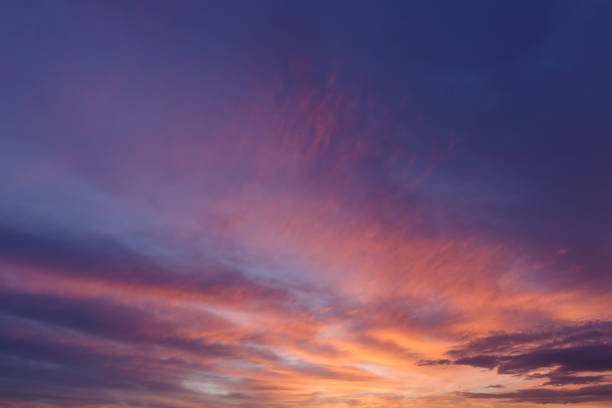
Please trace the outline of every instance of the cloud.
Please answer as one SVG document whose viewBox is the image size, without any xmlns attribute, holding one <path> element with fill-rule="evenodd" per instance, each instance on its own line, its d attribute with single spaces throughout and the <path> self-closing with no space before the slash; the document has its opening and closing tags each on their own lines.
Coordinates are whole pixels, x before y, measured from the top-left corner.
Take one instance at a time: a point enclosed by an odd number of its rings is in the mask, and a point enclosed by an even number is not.
<svg viewBox="0 0 612 408">
<path fill-rule="evenodd" d="M 606 381 L 610 377 L 607 375 L 587 375 L 579 376 L 566 374 L 563 369 L 557 369 L 544 374 L 531 374 L 527 376 L 528 379 L 549 378 L 543 385 L 563 386 L 566 385 L 580 385 L 598 383 Z"/>
<path fill-rule="evenodd" d="M 0 297 L 0 316 L 9 316 L 13 318 L 25 319 L 49 326 L 50 332 L 53 327 L 70 330 L 97 338 L 113 340 L 140 347 L 161 347 L 180 350 L 201 356 L 234 357 L 241 353 L 238 349 L 209 339 L 208 333 L 215 332 L 237 330 L 233 325 L 220 317 L 203 311 L 198 312 L 196 321 L 194 316 L 177 307 L 157 305 L 154 310 L 149 306 L 126 305 L 99 298 L 73 298 L 23 292 L 14 292 L 3 290 Z M 176 316 L 181 316 L 185 319 L 179 324 L 176 320 Z M 185 335 L 192 332 L 191 336 Z"/>
<path fill-rule="evenodd" d="M 567 403 L 599 394 L 609 386 L 612 322 L 593 319 L 609 319 L 612 209 L 609 96 L 610 3 L 510 2 L 372 4 L 255 2 L 251 5 L 191 1 L 120 4 L 54 2 L 38 7 L 11 5 L 0 13 L 0 41 L 10 54 L 0 66 L 0 88 L 8 95 L 0 103 L 0 245 L 0 403 L 20 408 L 81 407 L 328 407 L 457 406 L 453 390 L 464 390 L 477 406 L 498 404 L 484 398 L 548 398 Z M 536 324 L 553 324 L 549 329 L 526 330 Z"/>
<path fill-rule="evenodd" d="M 54 275 L 68 278 L 77 282 L 81 280 L 90 280 L 108 284 L 134 288 L 138 287 L 149 291 L 162 290 L 171 291 L 195 298 L 215 298 L 226 301 L 251 299 L 266 302 L 276 302 L 286 300 L 287 294 L 282 288 L 274 287 L 250 278 L 237 269 L 221 265 L 209 265 L 197 268 L 169 262 L 143 250 L 136 250 L 124 242 L 125 238 L 97 233 L 93 231 L 75 231 L 61 227 L 55 223 L 41 220 L 37 225 L 3 223 L 0 227 L 0 261 L 11 264 L 18 269 L 20 265 L 29 267 L 40 268 L 46 272 L 42 275 Z"/>
<path fill-rule="evenodd" d="M 451 350 L 447 354 L 456 357 L 463 356 L 454 360 L 452 364 L 492 369 L 496 368 L 499 374 L 510 374 L 531 380 L 544 379 L 542 386 L 560 387 L 571 385 L 581 385 L 607 382 L 610 377 L 608 373 L 612 372 L 612 322 L 598 321 L 546 330 L 498 334 L 476 339 L 459 348 Z M 607 401 L 612 399 L 612 384 L 603 384 L 574 389 L 535 389 L 527 388 L 509 392 L 488 394 L 484 393 L 462 393 L 470 398 L 488 398 L 505 399 L 516 402 L 553 403 L 572 403 L 594 401 Z M 602 372 L 594 376 L 592 372 Z"/>
<path fill-rule="evenodd" d="M 460 395 L 468 398 L 483 399 L 501 399 L 513 402 L 525 402 L 541 404 L 562 404 L 592 402 L 608 401 L 612 401 L 612 384 L 607 385 L 591 386 L 568 390 L 542 389 L 543 388 L 533 389 L 524 389 L 516 391 L 499 393 L 461 393 Z"/>
<path fill-rule="evenodd" d="M 604 321 L 595 321 L 569 326 L 564 326 L 548 330 L 532 330 L 517 332 L 495 334 L 478 338 L 459 348 L 450 350 L 448 354 L 456 358 L 476 353 L 507 353 L 517 349 L 557 348 L 564 346 L 571 346 L 606 343 L 612 339 L 612 322 Z"/>
<path fill-rule="evenodd" d="M 455 360 L 453 364 L 487 368 L 491 369 L 497 367 L 499 374 L 525 374 L 533 370 L 545 367 L 552 367 L 559 366 L 558 371 L 566 372 L 597 371 L 603 371 L 612 370 L 612 345 L 598 345 L 592 346 L 571 347 L 550 349 L 539 349 L 532 352 L 525 352 L 513 355 L 478 355 Z"/>
<path fill-rule="evenodd" d="M 416 365 L 423 366 L 440 365 L 444 365 L 451 364 L 451 361 L 447 359 L 441 359 L 437 360 L 419 360 Z"/>
</svg>

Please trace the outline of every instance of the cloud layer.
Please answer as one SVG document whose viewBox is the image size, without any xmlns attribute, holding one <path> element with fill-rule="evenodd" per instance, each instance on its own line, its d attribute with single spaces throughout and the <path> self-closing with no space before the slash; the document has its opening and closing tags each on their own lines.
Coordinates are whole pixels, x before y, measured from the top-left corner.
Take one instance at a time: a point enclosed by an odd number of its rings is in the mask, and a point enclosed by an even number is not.
<svg viewBox="0 0 612 408">
<path fill-rule="evenodd" d="M 0 405 L 22 408 L 89 407 L 231 408 L 341 407 L 492 407 L 577 404 L 588 408 L 604 407 L 612 401 L 612 317 L 610 310 L 612 257 L 611 122 L 607 108 L 611 91 L 610 4 L 603 2 L 429 2 L 406 4 L 265 2 L 234 4 L 220 2 L 74 3 L 59 1 L 35 5 L 9 1 L 0 17 L 0 90 L 0 214 Z"/>
</svg>

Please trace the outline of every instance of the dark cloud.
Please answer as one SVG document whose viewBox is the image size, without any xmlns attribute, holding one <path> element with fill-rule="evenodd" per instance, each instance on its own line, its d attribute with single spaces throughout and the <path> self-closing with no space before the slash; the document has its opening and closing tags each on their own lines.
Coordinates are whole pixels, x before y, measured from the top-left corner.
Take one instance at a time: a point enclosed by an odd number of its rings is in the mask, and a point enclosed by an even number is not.
<svg viewBox="0 0 612 408">
<path fill-rule="evenodd" d="M 106 404 L 114 401 L 107 391 L 135 393 L 145 392 L 149 395 L 185 393 L 181 381 L 195 371 L 209 371 L 217 361 L 277 361 L 278 357 L 264 348 L 252 347 L 248 344 L 231 344 L 208 340 L 207 333 L 219 330 L 231 330 L 232 325 L 220 318 L 200 311 L 196 314 L 184 314 L 179 306 L 126 303 L 119 303 L 103 298 L 76 298 L 21 292 L 2 288 L 0 295 L 0 392 L 6 400 L 23 401 L 50 401 L 67 405 Z M 141 400 L 130 405 L 146 404 Z"/>
<path fill-rule="evenodd" d="M 60 226 L 47 220 L 38 220 L 37 224 L 25 223 L 0 223 L 0 259 L 13 263 L 40 266 L 49 272 L 82 278 L 86 278 L 125 285 L 137 285 L 151 289 L 161 288 L 172 291 L 183 292 L 195 298 L 217 296 L 220 300 L 224 298 L 240 300 L 255 299 L 265 302 L 285 301 L 287 294 L 283 289 L 250 279 L 240 271 L 222 266 L 211 266 L 200 268 L 190 268 L 183 266 L 172 266 L 150 255 L 133 250 L 120 238 L 87 231 L 74 231 Z"/>
<path fill-rule="evenodd" d="M 511 392 L 495 393 L 462 393 L 461 395 L 468 398 L 487 399 L 501 399 L 513 402 L 524 402 L 542 404 L 547 404 L 552 403 L 561 404 L 591 402 L 612 401 L 612 384 L 604 385 L 592 386 L 569 390 L 545 389 L 544 388 L 532 389 L 525 389 Z"/>
<path fill-rule="evenodd" d="M 422 366 L 441 365 L 447 365 L 451 363 L 451 361 L 447 359 L 441 359 L 437 360 L 421 360 L 417 362 L 417 365 Z"/>
<path fill-rule="evenodd" d="M 584 371 L 603 371 L 612 370 L 612 345 L 600 345 L 596 346 L 571 347 L 552 349 L 539 349 L 532 352 L 525 352 L 512 355 L 478 355 L 455 360 L 453 364 L 487 368 L 491 369 L 497 367 L 498 374 L 506 374 L 523 375 L 540 368 L 559 366 L 558 372 L 574 373 Z"/>
<path fill-rule="evenodd" d="M 606 381 L 610 376 L 605 375 L 587 375 L 583 376 L 569 375 L 563 372 L 563 370 L 555 370 L 544 374 L 532 374 L 527 376 L 527 378 L 549 378 L 543 385 L 552 385 L 556 386 L 573 385 L 579 385 L 599 383 Z"/>
<path fill-rule="evenodd" d="M 273 354 L 261 350 L 238 346 L 233 346 L 207 340 L 207 333 L 220 329 L 231 330 L 233 326 L 222 318 L 199 310 L 197 316 L 185 314 L 179 323 L 174 316 L 181 313 L 181 308 L 153 309 L 151 305 L 131 306 L 97 298 L 78 299 L 46 295 L 38 295 L 20 292 L 0 291 L 0 317 L 26 319 L 49 327 L 49 331 L 66 329 L 96 338 L 118 341 L 130 347 L 137 347 L 153 350 L 160 348 L 183 351 L 199 357 L 205 357 L 211 360 L 216 359 L 229 358 L 277 360 Z M 200 335 L 184 336 L 187 329 Z"/>
<path fill-rule="evenodd" d="M 141 264 L 145 263 L 145 259 L 139 256 L 116 240 L 110 237 L 92 233 L 84 236 L 53 224 L 45 223 L 42 219 L 35 223 L 11 223 L 3 222 L 0 226 L 0 257 L 6 260 L 51 267 L 60 267 L 69 269 L 102 270 L 122 265 L 136 260 Z"/>
<path fill-rule="evenodd" d="M 546 330 L 534 330 L 521 332 L 496 334 L 476 339 L 457 349 L 449 350 L 448 355 L 457 358 L 474 354 L 507 353 L 516 349 L 553 348 L 565 346 L 594 345 L 606 343 L 612 340 L 612 322 L 602 321 L 595 321 L 572 326 L 568 326 Z"/>
<path fill-rule="evenodd" d="M 498 356 L 480 355 L 476 355 L 478 356 L 468 357 L 462 358 L 454 361 L 453 364 L 464 365 L 468 365 L 472 366 L 492 369 L 500 364 Z"/>
<path fill-rule="evenodd" d="M 167 365 L 168 379 L 146 370 L 155 366 L 155 360 L 142 358 L 130 353 L 117 353 L 117 348 L 104 349 L 99 347 L 91 347 L 63 341 L 57 335 L 52 338 L 48 337 L 18 335 L 7 333 L 8 329 L 18 333 L 20 328 L 13 325 L 7 327 L 7 321 L 3 319 L 4 329 L 0 336 L 0 364 L 3 368 L 2 373 L 2 391 L 23 390 L 27 387 L 32 388 L 35 384 L 38 389 L 52 389 L 56 386 L 86 388 L 108 387 L 122 389 L 145 387 L 153 389 L 176 390 L 178 385 L 172 383 L 171 364 Z"/>
<path fill-rule="evenodd" d="M 496 369 L 499 374 L 507 374 L 521 376 L 527 379 L 543 379 L 542 386 L 590 385 L 578 389 L 524 389 L 516 391 L 499 393 L 462 393 L 464 397 L 486 399 L 503 399 L 515 402 L 550 403 L 571 403 L 612 400 L 612 384 L 589 385 L 608 382 L 612 369 L 612 322 L 598 321 L 546 330 L 538 330 L 510 333 L 502 333 L 476 339 L 459 348 L 451 350 L 446 354 L 456 359 L 451 360 L 422 360 L 418 365 L 466 365 L 479 368 Z M 491 385 L 486 388 L 503 388 L 503 385 Z M 603 374 L 592 375 L 595 371 Z M 546 368 L 551 368 L 546 372 L 541 372 Z"/>
<path fill-rule="evenodd" d="M 85 312 L 66 309 L 60 312 L 74 316 L 67 318 L 53 317 L 61 308 L 56 306 L 44 316 L 40 313 L 18 311 L 21 316 L 28 316 L 37 320 L 13 317 L 0 316 L 0 393 L 4 398 L 3 403 L 8 401 L 40 403 L 47 402 L 64 406 L 91 406 L 117 403 L 118 399 L 131 406 L 162 406 L 148 400 L 159 397 L 170 398 L 178 403 L 167 405 L 179 407 L 181 400 L 195 400 L 206 397 L 185 389 L 183 381 L 194 373 L 209 373 L 218 359 L 247 361 L 251 357 L 262 359 L 264 353 L 244 347 L 235 347 L 216 344 L 209 345 L 167 334 L 168 325 L 159 328 L 156 334 L 142 333 L 140 323 L 133 329 L 128 322 L 138 323 L 131 319 L 139 314 L 120 308 L 115 309 L 116 314 L 108 316 L 94 316 L 104 308 L 98 305 L 96 311 L 91 308 Z M 84 316 L 92 316 L 93 322 L 85 326 L 77 321 Z M 108 323 L 113 317 L 122 320 L 117 324 Z M 132 316 L 121 319 L 121 312 L 126 312 Z M 150 325 L 155 323 L 148 317 L 143 320 Z M 103 326 L 98 329 L 91 329 L 97 322 Z M 24 301 L 32 301 L 34 297 L 25 297 Z M 17 313 L 16 307 L 11 307 L 11 313 Z M 62 306 L 68 306 L 71 302 L 64 302 Z"/>
<path fill-rule="evenodd" d="M 544 379 L 543 386 L 585 385 L 606 382 L 610 376 L 605 374 L 597 375 L 588 374 L 593 372 L 612 373 L 612 322 L 589 322 L 582 325 L 563 327 L 552 330 L 499 334 L 477 339 L 469 343 L 462 348 L 449 351 L 449 356 L 464 356 L 454 360 L 452 364 L 492 369 L 496 368 L 499 374 L 519 375 L 529 379 Z M 566 403 L 591 401 L 610 400 L 612 385 L 604 384 L 600 386 L 591 386 L 573 390 L 528 389 L 512 392 L 495 394 L 465 393 L 470 398 L 500 398 L 516 401 L 543 403 L 558 402 Z M 549 372 L 533 372 L 545 368 L 550 368 Z"/>
<path fill-rule="evenodd" d="M 524 374 L 532 370 L 544 367 L 548 367 L 559 366 L 561 371 L 569 372 L 592 371 L 601 371 L 612 370 L 612 344 L 608 344 L 593 346 L 569 347 L 554 349 L 542 349 L 513 356 L 508 356 L 498 357 L 496 365 L 500 374 Z M 462 364 L 458 360 L 455 364 Z"/>
</svg>

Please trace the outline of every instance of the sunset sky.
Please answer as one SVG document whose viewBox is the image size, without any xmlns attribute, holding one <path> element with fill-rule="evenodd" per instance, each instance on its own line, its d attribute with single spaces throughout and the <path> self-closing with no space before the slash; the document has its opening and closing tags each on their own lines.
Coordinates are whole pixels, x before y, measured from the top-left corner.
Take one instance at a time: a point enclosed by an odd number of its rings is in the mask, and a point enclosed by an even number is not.
<svg viewBox="0 0 612 408">
<path fill-rule="evenodd" d="M 439 408 L 612 407 L 612 1 L 242 1 L 132 0 L 124 1 L 6 0 L 0 8 L 0 408 Z"/>
</svg>

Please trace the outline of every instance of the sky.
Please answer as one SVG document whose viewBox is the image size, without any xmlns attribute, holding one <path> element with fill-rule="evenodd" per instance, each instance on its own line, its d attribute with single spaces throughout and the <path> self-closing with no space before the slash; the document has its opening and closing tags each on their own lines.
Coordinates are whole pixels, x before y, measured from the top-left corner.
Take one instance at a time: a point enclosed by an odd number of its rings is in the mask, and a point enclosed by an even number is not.
<svg viewBox="0 0 612 408">
<path fill-rule="evenodd" d="M 603 407 L 612 405 L 612 24 L 612 1 L 586 1 L 139 1 L 5 0 L 0 6 L 0 402 L 2 408 L 287 408 Z"/>
</svg>

